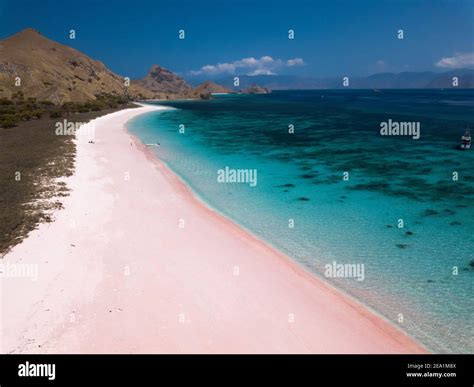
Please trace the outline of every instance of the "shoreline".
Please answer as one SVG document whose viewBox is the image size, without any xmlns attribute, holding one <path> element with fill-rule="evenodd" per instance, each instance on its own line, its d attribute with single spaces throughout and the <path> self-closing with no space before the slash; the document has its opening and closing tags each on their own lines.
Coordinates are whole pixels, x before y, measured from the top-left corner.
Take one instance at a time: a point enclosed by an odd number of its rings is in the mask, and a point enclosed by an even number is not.
<svg viewBox="0 0 474 387">
<path fill-rule="evenodd" d="M 68 182 L 72 191 L 52 224 L 42 225 L 5 256 L 5 260 L 44 260 L 45 250 L 56 244 L 48 256 L 48 268 L 41 264 L 38 282 L 25 288 L 23 280 L 2 282 L 6 294 L 21 293 L 20 300 L 3 299 L 3 315 L 2 334 L 8 339 L 0 352 L 80 353 L 425 353 L 426 349 L 384 318 L 299 265 L 293 260 L 208 206 L 137 138 L 126 130 L 126 124 L 132 117 L 161 108 L 149 105 L 134 109 L 127 109 L 96 119 L 97 139 L 95 146 L 77 139 L 76 171 Z M 60 241 L 56 235 L 68 225 L 69 229 Z M 47 312 L 41 310 L 42 304 L 48 304 Z M 87 207 L 85 198 L 94 198 Z M 178 227 L 180 219 L 184 219 L 184 227 Z M 205 239 L 202 234 L 214 237 Z M 69 222 L 75 220 L 74 228 Z"/>
<path fill-rule="evenodd" d="M 316 272 L 311 271 L 302 265 L 295 259 L 283 252 L 276 246 L 258 235 L 248 228 L 232 219 L 228 216 L 217 209 L 200 197 L 198 193 L 179 176 L 167 163 L 160 159 L 135 135 L 129 132 L 125 126 L 125 129 L 134 142 L 135 146 L 145 153 L 150 162 L 156 163 L 158 168 L 164 173 L 169 175 L 170 180 L 182 186 L 184 190 L 188 191 L 190 200 L 195 201 L 197 205 L 202 206 L 209 211 L 209 215 L 230 223 L 233 227 L 237 227 L 241 232 L 249 235 L 252 239 L 270 249 L 283 260 L 289 261 L 290 266 L 294 265 L 297 270 L 301 270 L 305 276 L 308 276 L 310 280 L 315 280 L 327 287 L 330 291 L 343 296 L 363 310 L 367 311 L 368 315 L 372 314 L 379 318 L 399 332 L 418 344 L 424 351 L 429 352 L 419 341 L 408 333 L 398 327 L 382 314 L 370 306 L 365 304 L 360 300 L 351 294 L 342 289 L 335 286 L 326 280 L 323 276 Z M 153 105 L 157 107 L 163 105 Z M 167 105 L 163 107 L 169 108 Z"/>
</svg>

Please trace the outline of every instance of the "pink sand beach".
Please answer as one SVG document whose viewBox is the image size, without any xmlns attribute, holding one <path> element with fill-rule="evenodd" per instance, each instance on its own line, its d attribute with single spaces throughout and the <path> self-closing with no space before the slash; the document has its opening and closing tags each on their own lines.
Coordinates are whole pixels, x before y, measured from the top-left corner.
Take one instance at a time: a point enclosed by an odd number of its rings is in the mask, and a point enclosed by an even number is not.
<svg viewBox="0 0 474 387">
<path fill-rule="evenodd" d="M 62 200 L 65 208 L 54 213 L 54 222 L 41 225 L 3 258 L 2 263 L 36 265 L 38 278 L 1 278 L 0 351 L 4 353 L 422 353 L 427 351 L 396 327 L 361 304 L 306 271 L 289 258 L 206 206 L 168 169 L 126 131 L 125 123 L 134 116 L 160 108 L 155 105 L 113 113 L 95 120 L 95 144 L 88 143 L 87 138 L 78 136 L 75 174 L 65 180 L 72 193 Z"/>
</svg>

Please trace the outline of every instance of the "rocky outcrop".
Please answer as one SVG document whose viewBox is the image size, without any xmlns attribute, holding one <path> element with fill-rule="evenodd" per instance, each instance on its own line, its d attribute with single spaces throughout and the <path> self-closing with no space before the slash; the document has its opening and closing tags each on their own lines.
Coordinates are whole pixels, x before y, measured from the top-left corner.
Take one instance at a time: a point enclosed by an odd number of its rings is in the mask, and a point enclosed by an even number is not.
<svg viewBox="0 0 474 387">
<path fill-rule="evenodd" d="M 245 94 L 267 94 L 271 92 L 271 90 L 267 88 L 259 86 L 254 83 L 249 87 L 245 89 L 244 88 L 241 92 Z"/>
<path fill-rule="evenodd" d="M 166 96 L 184 96 L 192 91 L 192 87 L 181 77 L 167 69 L 155 64 L 151 68 L 148 73 L 143 79 L 135 81 L 134 83 L 145 89 L 157 98 L 166 98 Z"/>
<path fill-rule="evenodd" d="M 234 93 L 233 91 L 222 86 L 211 81 L 206 81 L 193 89 L 188 95 L 192 98 L 201 98 L 205 99 L 209 98 L 211 94 L 216 93 Z"/>
</svg>

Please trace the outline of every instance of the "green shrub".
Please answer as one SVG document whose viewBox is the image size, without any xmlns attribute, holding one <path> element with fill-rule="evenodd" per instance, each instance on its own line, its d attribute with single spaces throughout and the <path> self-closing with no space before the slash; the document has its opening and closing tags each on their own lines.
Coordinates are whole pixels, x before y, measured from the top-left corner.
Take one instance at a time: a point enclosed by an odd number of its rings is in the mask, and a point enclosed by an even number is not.
<svg viewBox="0 0 474 387">
<path fill-rule="evenodd" d="M 24 111 L 20 113 L 20 116 L 21 120 L 26 121 L 30 120 L 32 118 L 32 114 L 31 113 L 27 111 Z"/>
<path fill-rule="evenodd" d="M 61 118 L 63 114 L 61 110 L 55 110 L 51 111 L 49 115 L 51 119 L 52 118 Z"/>
<path fill-rule="evenodd" d="M 18 91 L 17 93 L 12 94 L 12 100 L 23 101 L 24 99 L 24 93 L 22 91 Z"/>
<path fill-rule="evenodd" d="M 18 121 L 19 120 L 17 116 L 14 114 L 6 114 L 2 116 L 0 116 L 0 126 L 6 128 L 14 127 Z"/>
<path fill-rule="evenodd" d="M 32 111 L 31 114 L 35 119 L 40 119 L 42 117 L 43 113 L 44 112 L 39 109 L 36 109 Z"/>
<path fill-rule="evenodd" d="M 16 109 L 14 105 L 0 105 L 0 115 L 9 114 L 14 114 L 16 113 Z"/>
<path fill-rule="evenodd" d="M 67 102 L 62 105 L 62 110 L 65 112 L 70 113 L 74 113 L 78 111 L 80 105 L 74 102 Z"/>
<path fill-rule="evenodd" d="M 13 101 L 10 100 L 6 98 L 0 98 L 0 106 L 13 105 Z"/>
</svg>

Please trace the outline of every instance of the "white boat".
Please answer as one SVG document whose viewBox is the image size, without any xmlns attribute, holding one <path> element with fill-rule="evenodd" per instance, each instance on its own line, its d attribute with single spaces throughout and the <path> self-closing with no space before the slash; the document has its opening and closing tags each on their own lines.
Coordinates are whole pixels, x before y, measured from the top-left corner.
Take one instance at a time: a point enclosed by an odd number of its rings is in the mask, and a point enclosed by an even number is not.
<svg viewBox="0 0 474 387">
<path fill-rule="evenodd" d="M 465 150 L 470 149 L 471 147 L 471 137 L 470 130 L 471 129 L 467 128 L 465 133 L 461 138 L 461 142 L 460 149 Z"/>
</svg>

